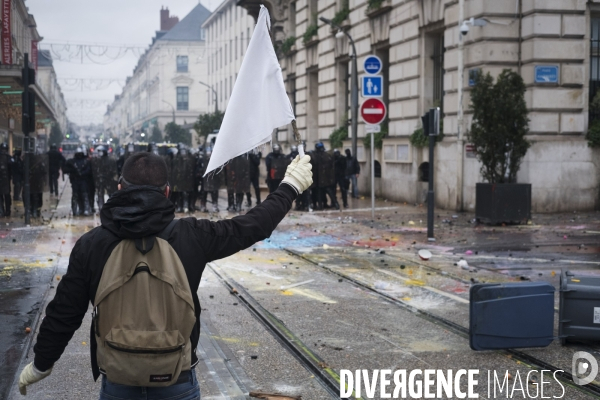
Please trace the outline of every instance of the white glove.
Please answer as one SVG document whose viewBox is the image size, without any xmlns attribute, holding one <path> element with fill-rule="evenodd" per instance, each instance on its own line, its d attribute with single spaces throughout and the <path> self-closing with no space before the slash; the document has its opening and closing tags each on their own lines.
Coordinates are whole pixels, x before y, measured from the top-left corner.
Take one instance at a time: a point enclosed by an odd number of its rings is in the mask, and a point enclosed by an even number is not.
<svg viewBox="0 0 600 400">
<path fill-rule="evenodd" d="M 300 194 L 310 187 L 313 181 L 312 176 L 312 166 L 310 163 L 310 156 L 304 155 L 301 159 L 299 155 L 295 157 L 295 158 L 287 168 L 284 179 L 282 181 L 294 187 L 297 191 Z"/>
<path fill-rule="evenodd" d="M 23 370 L 20 375 L 18 384 L 21 395 L 27 395 L 27 386 L 37 382 L 41 380 L 50 375 L 52 368 L 51 368 L 46 371 L 42 372 L 37 369 L 32 362 L 26 366 Z"/>
</svg>

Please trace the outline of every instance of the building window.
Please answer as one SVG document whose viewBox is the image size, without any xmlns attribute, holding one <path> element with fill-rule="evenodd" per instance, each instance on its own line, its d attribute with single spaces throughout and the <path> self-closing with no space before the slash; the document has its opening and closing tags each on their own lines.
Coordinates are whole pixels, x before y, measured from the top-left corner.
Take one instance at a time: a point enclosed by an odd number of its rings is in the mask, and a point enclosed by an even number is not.
<svg viewBox="0 0 600 400">
<path fill-rule="evenodd" d="M 238 48 L 237 35 L 235 38 L 235 58 L 237 61 L 238 54 L 237 50 Z"/>
<path fill-rule="evenodd" d="M 600 88 L 600 17 L 593 17 L 591 20 L 591 32 L 590 39 L 591 37 L 590 50 L 590 71 L 589 94 L 589 103 L 591 105 Z M 594 121 L 600 120 L 600 112 L 590 107 L 589 114 L 589 126 Z"/>
<path fill-rule="evenodd" d="M 441 115 L 443 115 L 443 98 L 444 92 L 443 88 L 444 84 L 444 38 L 443 33 L 437 36 L 434 41 L 433 58 L 433 106 L 439 106 Z"/>
<path fill-rule="evenodd" d="M 224 65 L 227 65 L 227 44 L 225 44 L 224 57 Z"/>
<path fill-rule="evenodd" d="M 189 88 L 187 87 L 177 87 L 177 110 L 186 111 L 189 109 Z"/>
<path fill-rule="evenodd" d="M 240 55 L 243 56 L 244 52 L 244 34 L 242 31 L 240 41 Z"/>
<path fill-rule="evenodd" d="M 229 42 L 230 57 L 229 58 L 231 63 L 233 60 L 233 46 L 231 38 Z"/>
<path fill-rule="evenodd" d="M 387 144 L 383 146 L 384 160 L 387 162 L 411 162 L 409 150 L 409 144 Z"/>
<path fill-rule="evenodd" d="M 202 40 L 206 40 L 206 33 L 205 29 L 201 28 L 200 31 L 200 39 Z"/>
<path fill-rule="evenodd" d="M 177 72 L 188 72 L 188 56 L 177 56 L 176 59 L 177 68 Z"/>
</svg>

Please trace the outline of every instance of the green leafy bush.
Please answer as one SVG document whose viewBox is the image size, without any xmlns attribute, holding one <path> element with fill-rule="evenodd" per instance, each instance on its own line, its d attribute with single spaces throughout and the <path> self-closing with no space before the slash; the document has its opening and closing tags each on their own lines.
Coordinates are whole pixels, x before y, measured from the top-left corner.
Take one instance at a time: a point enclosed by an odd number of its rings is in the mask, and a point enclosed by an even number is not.
<svg viewBox="0 0 600 400">
<path fill-rule="evenodd" d="M 382 5 L 384 1 L 385 0 L 368 0 L 367 7 L 367 12 L 369 12 L 380 8 Z"/>
<path fill-rule="evenodd" d="M 312 37 L 318 34 L 318 27 L 316 23 L 312 23 L 314 24 L 309 25 L 306 31 L 303 36 L 303 43 L 305 44 L 311 41 Z"/>
<path fill-rule="evenodd" d="M 348 137 L 348 127 L 346 126 L 341 126 L 336 129 L 331 133 L 329 137 L 330 143 L 331 148 L 341 148 L 343 145 L 343 140 L 347 139 Z"/>
<path fill-rule="evenodd" d="M 281 53 L 285 55 L 285 54 L 289 53 L 291 49 L 294 46 L 296 39 L 295 35 L 290 37 L 286 38 L 281 45 L 280 49 Z"/>
<path fill-rule="evenodd" d="M 349 16 L 350 12 L 349 8 L 346 5 L 345 7 L 339 10 L 331 21 L 336 25 L 339 25 Z"/>
<path fill-rule="evenodd" d="M 388 134 L 388 127 L 387 123 L 385 123 L 381 125 L 381 131 L 377 133 L 375 133 L 374 140 L 375 148 L 381 149 L 383 144 L 383 140 Z M 371 141 L 371 133 L 368 133 L 363 139 L 363 144 L 365 148 L 366 149 L 370 149 Z"/>
<path fill-rule="evenodd" d="M 506 69 L 499 75 L 495 85 L 490 74 L 484 75 L 478 72 L 475 76 L 475 84 L 471 92 L 471 105 L 473 112 L 473 121 L 468 137 L 475 147 L 477 158 L 482 163 L 481 172 L 484 179 L 491 183 L 511 183 L 516 181 L 516 176 L 523 158 L 531 144 L 526 138 L 528 131 L 528 112 L 524 97 L 526 88 L 521 76 L 510 70 Z"/>
<path fill-rule="evenodd" d="M 413 147 L 419 148 L 428 147 L 429 145 L 429 140 L 428 136 L 424 135 L 423 128 L 417 128 L 409 138 L 409 141 Z M 436 143 L 442 141 L 444 137 L 443 130 L 443 123 L 444 122 L 440 121 L 440 131 L 436 138 Z"/>
</svg>

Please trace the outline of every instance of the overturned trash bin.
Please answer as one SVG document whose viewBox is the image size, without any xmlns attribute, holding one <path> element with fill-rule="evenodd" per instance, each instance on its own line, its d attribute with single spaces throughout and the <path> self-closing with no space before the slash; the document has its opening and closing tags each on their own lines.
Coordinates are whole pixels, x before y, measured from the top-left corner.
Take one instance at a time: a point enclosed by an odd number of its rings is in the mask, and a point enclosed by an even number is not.
<svg viewBox="0 0 600 400">
<path fill-rule="evenodd" d="M 529 282 L 524 283 L 478 284 L 472 286 L 470 292 L 470 347 L 474 350 L 486 350 L 535 347 L 546 347 L 553 341 L 554 309 L 554 296 L 555 288 L 547 282 Z"/>
<path fill-rule="evenodd" d="M 600 340 L 600 277 L 586 276 L 580 276 L 568 271 L 562 271 L 561 275 L 560 284 L 559 329 L 559 336 L 560 340 L 563 345 L 570 340 Z"/>
</svg>

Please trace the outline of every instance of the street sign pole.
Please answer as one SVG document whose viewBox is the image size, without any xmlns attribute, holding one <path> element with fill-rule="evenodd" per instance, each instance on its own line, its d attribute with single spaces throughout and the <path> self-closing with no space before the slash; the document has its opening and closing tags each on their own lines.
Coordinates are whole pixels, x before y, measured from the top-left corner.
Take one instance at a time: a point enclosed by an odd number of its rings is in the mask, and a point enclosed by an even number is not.
<svg viewBox="0 0 600 400">
<path fill-rule="evenodd" d="M 434 152 L 436 137 L 439 132 L 439 108 L 433 108 L 425 115 L 428 119 L 429 147 L 429 159 L 428 182 L 428 195 L 427 199 L 428 205 L 428 210 L 427 231 L 428 241 L 435 241 L 434 234 L 434 204 L 435 200 L 434 191 Z"/>
<path fill-rule="evenodd" d="M 372 222 L 374 222 L 375 216 L 374 210 L 375 208 L 375 172 L 374 170 L 375 166 L 375 162 L 374 158 L 375 154 L 374 147 L 374 139 L 375 133 L 371 133 L 371 138 L 370 136 L 371 144 L 371 199 L 371 208 Z"/>
<path fill-rule="evenodd" d="M 22 98 L 22 130 L 25 137 L 24 144 L 24 160 L 23 171 L 24 175 L 23 198 L 25 211 L 24 215 L 25 225 L 30 225 L 30 180 L 29 171 L 30 167 L 29 146 L 29 118 L 28 114 L 29 110 L 28 103 L 29 105 L 29 66 L 28 53 L 24 53 L 24 64 L 22 74 L 23 93 Z"/>
</svg>

